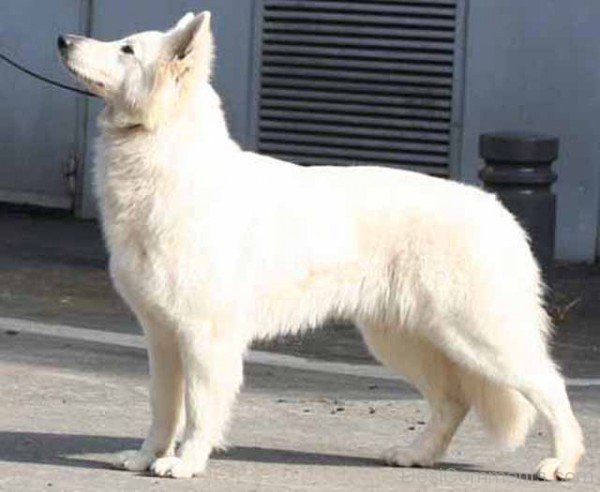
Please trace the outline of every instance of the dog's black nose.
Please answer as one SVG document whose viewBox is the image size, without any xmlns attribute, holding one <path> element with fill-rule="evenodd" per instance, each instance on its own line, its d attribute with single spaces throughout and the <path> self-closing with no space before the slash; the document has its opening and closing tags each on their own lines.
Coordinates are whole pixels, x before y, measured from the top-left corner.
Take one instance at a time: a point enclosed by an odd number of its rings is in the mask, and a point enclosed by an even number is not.
<svg viewBox="0 0 600 492">
<path fill-rule="evenodd" d="M 60 35 L 57 39 L 57 46 L 60 51 L 63 52 L 67 50 L 69 46 L 69 42 L 66 40 L 64 36 Z"/>
</svg>

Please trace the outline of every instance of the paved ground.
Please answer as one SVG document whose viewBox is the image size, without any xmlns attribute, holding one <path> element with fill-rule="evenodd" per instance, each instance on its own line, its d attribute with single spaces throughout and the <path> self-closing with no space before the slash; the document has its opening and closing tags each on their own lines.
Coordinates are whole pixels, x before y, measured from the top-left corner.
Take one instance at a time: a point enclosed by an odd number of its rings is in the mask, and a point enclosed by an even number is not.
<svg viewBox="0 0 600 492">
<path fill-rule="evenodd" d="M 573 385 L 568 389 L 588 440 L 588 451 L 579 480 L 571 484 L 544 484 L 533 481 L 529 474 L 549 451 L 545 427 L 537 425 L 525 448 L 511 454 L 495 450 L 474 419 L 467 421 L 454 442 L 444 464 L 434 471 L 383 468 L 377 457 L 386 446 L 410 442 L 428 419 L 425 405 L 408 385 L 380 374 L 353 331 L 339 326 L 303 339 L 282 340 L 255 348 L 271 350 L 272 355 L 256 353 L 246 368 L 247 384 L 236 411 L 230 439 L 232 447 L 227 453 L 215 456 L 205 477 L 185 481 L 161 480 L 148 476 L 109 469 L 110 453 L 139 445 L 148 422 L 145 354 L 134 335 L 138 330 L 133 319 L 111 290 L 104 270 L 105 258 L 96 227 L 89 223 L 78 223 L 58 215 L 53 217 L 16 213 L 0 208 L 0 490 L 13 491 L 55 490 L 62 491 L 208 490 L 212 491 L 351 490 L 593 490 L 600 490 L 600 388 L 599 323 L 600 319 L 600 276 L 594 268 L 565 267 L 555 272 L 553 310 L 559 321 L 555 351 Z M 26 320 L 78 327 L 73 332 L 31 323 Z M 299 356 L 313 360 L 315 370 L 307 371 Z M 297 357 L 280 357 L 277 352 Z"/>
<path fill-rule="evenodd" d="M 148 421 L 146 382 L 146 360 L 143 350 L 26 334 L 8 334 L 5 329 L 0 339 L 0 382 L 3 403 L 0 407 L 0 491 L 175 490 L 245 491 L 322 490 L 482 490 L 484 484 L 496 490 L 552 490 L 557 489 L 598 490 L 600 478 L 594 475 L 600 467 L 599 442 L 600 389 L 596 387 L 573 387 L 570 392 L 587 437 L 589 452 L 579 481 L 571 484 L 544 484 L 533 481 L 529 474 L 549 450 L 545 427 L 537 425 L 525 448 L 511 454 L 495 450 L 475 420 L 469 420 L 460 431 L 444 464 L 434 471 L 384 468 L 376 457 L 389 444 L 408 443 L 428 419 L 425 405 L 407 385 L 394 381 L 250 364 L 246 368 L 247 384 L 237 408 L 230 438 L 233 449 L 214 458 L 205 477 L 180 482 L 109 469 L 110 453 L 139 445 Z"/>
</svg>

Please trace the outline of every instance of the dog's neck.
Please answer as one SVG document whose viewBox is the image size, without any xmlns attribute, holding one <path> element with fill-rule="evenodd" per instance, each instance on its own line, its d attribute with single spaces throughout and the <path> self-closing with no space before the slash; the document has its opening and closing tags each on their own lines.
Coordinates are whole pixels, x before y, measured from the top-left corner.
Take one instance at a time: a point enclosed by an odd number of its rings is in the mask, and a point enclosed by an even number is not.
<svg viewBox="0 0 600 492">
<path fill-rule="evenodd" d="M 163 108 L 158 111 L 150 111 L 146 114 L 137 115 L 121 111 L 111 104 L 107 104 L 98 119 L 98 126 L 103 137 L 108 138 L 114 137 L 118 138 L 129 137 L 133 134 L 165 135 L 178 126 L 198 129 L 198 138 L 205 136 L 210 136 L 207 143 L 221 145 L 232 142 L 222 107 L 221 101 L 218 95 L 211 85 L 207 83 L 196 93 L 187 97 L 175 107 Z"/>
<path fill-rule="evenodd" d="M 149 220 L 158 209 L 168 211 L 179 200 L 183 200 L 179 207 L 185 207 L 191 188 L 195 207 L 206 206 L 212 195 L 210 190 L 217 190 L 226 177 L 238 174 L 233 168 L 239 164 L 236 155 L 241 150 L 230 137 L 217 94 L 212 89 L 197 100 L 197 105 L 189 108 L 172 121 L 151 130 L 142 125 L 117 126 L 110 124 L 109 113 L 101 116 L 100 134 L 97 142 L 95 184 L 103 219 L 105 234 L 110 245 L 127 239 L 129 231 L 143 227 L 151 227 Z"/>
</svg>

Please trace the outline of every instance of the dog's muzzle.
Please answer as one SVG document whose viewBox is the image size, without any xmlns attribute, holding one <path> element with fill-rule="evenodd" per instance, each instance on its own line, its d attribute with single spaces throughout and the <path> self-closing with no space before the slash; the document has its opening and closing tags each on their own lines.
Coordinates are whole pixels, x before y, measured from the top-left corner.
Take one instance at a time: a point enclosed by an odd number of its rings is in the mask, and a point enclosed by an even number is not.
<svg viewBox="0 0 600 492">
<path fill-rule="evenodd" d="M 66 56 L 73 47 L 78 40 L 84 39 L 83 37 L 75 35 L 59 35 L 57 39 L 57 46 L 60 53 L 63 57 Z"/>
<path fill-rule="evenodd" d="M 61 35 L 57 37 L 57 46 L 61 54 L 64 55 L 66 54 L 69 48 L 72 44 L 65 36 Z"/>
</svg>

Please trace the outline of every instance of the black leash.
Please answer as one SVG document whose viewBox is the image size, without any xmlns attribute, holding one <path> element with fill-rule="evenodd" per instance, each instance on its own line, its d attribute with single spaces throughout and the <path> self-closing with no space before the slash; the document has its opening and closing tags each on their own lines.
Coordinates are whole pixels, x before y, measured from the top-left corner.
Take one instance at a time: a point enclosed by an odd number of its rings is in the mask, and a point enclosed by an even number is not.
<svg viewBox="0 0 600 492">
<path fill-rule="evenodd" d="M 0 59 L 1 59 L 18 70 L 32 77 L 50 84 L 60 88 L 91 97 L 99 97 L 94 94 L 90 92 L 80 89 L 73 87 L 67 85 L 50 79 L 40 75 L 24 67 L 13 61 L 2 53 L 0 53 Z"/>
</svg>

